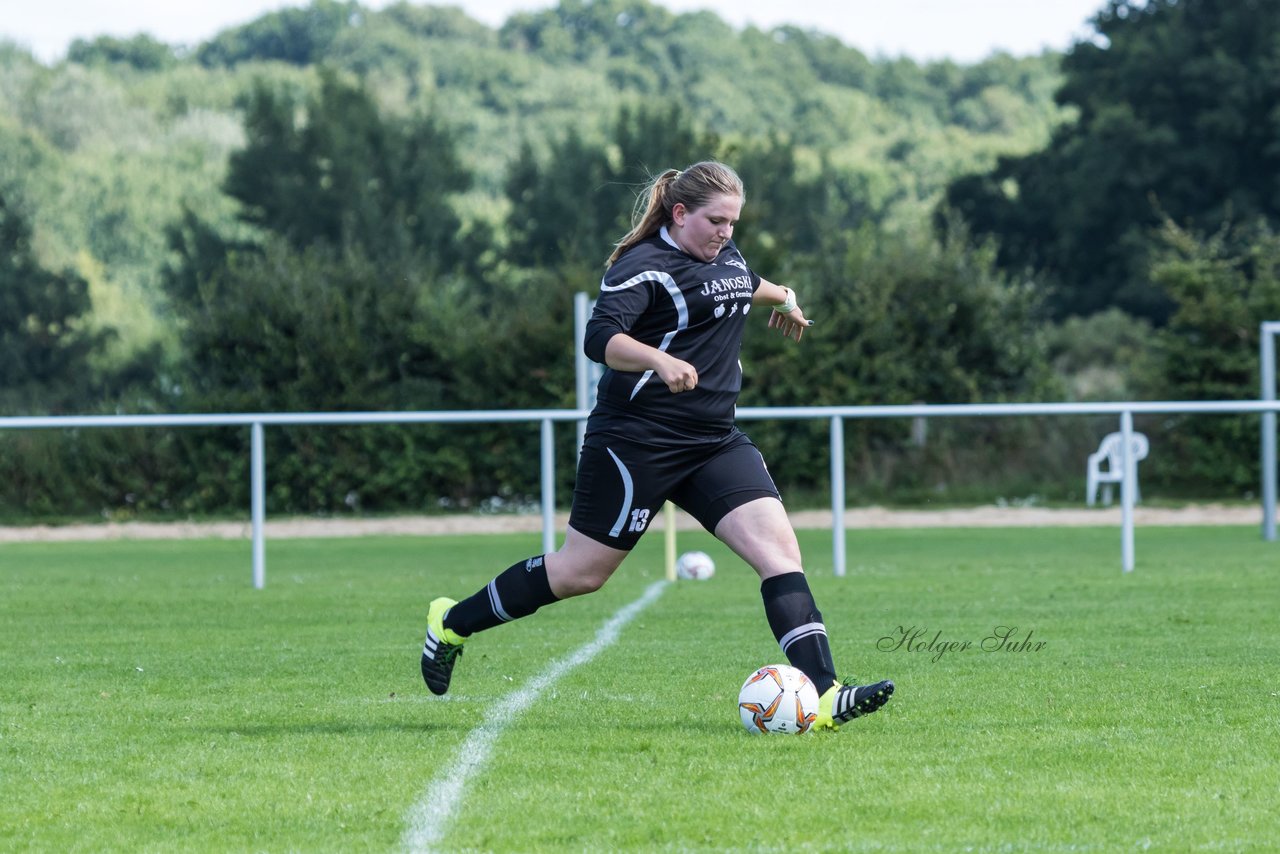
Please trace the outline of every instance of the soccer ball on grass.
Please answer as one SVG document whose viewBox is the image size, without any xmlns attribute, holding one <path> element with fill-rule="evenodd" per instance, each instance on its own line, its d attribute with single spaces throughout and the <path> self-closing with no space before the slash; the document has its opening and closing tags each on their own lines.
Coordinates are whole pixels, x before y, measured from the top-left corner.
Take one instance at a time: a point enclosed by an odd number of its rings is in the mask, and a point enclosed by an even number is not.
<svg viewBox="0 0 1280 854">
<path fill-rule="evenodd" d="M 715 565 L 710 556 L 701 551 L 690 551 L 682 554 L 676 562 L 676 573 L 678 578 L 688 580 L 707 580 L 715 574 Z"/>
<path fill-rule="evenodd" d="M 814 683 L 801 671 L 789 665 L 775 664 L 759 668 L 747 678 L 740 690 L 738 705 L 741 721 L 748 732 L 755 734 L 797 734 L 807 732 L 817 718 L 819 699 Z"/>
</svg>

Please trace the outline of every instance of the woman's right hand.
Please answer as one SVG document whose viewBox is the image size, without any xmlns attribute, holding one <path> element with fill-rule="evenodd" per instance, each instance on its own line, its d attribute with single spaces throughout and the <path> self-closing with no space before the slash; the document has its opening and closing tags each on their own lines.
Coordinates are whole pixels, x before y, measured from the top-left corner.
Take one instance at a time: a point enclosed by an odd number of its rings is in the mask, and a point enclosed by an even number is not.
<svg viewBox="0 0 1280 854">
<path fill-rule="evenodd" d="M 697 372 L 692 364 L 669 356 L 660 367 L 655 368 L 655 371 L 667 386 L 670 391 L 674 394 L 693 390 L 697 386 L 698 380 Z"/>
<path fill-rule="evenodd" d="M 640 342 L 625 333 L 613 335 L 606 346 L 606 364 L 612 369 L 633 372 L 654 371 L 673 394 L 694 390 L 698 382 L 697 372 L 692 364 L 676 358 L 659 349 Z"/>
</svg>

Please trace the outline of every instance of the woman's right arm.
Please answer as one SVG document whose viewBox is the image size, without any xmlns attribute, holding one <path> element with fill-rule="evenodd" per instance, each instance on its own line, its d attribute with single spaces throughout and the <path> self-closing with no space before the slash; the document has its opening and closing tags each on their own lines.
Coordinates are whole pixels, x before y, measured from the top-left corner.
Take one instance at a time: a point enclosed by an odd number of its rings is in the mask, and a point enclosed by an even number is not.
<svg viewBox="0 0 1280 854">
<path fill-rule="evenodd" d="M 671 356 L 663 351 L 639 341 L 627 334 L 619 332 L 609 339 L 605 348 L 605 364 L 612 369 L 627 372 L 641 372 L 652 370 L 667 386 L 672 393 L 689 391 L 696 387 L 698 380 L 696 369 L 689 363 Z"/>
</svg>

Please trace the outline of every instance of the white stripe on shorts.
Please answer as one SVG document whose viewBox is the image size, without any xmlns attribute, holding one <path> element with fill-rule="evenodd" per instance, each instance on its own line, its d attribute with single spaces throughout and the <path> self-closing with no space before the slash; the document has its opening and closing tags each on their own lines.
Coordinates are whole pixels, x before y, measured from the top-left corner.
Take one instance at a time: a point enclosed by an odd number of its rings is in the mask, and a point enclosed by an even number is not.
<svg viewBox="0 0 1280 854">
<path fill-rule="evenodd" d="M 613 537 L 619 536 L 630 512 L 634 494 L 634 487 L 632 478 L 626 467 L 614 452 L 607 447 L 605 450 L 613 460 L 619 471 L 623 483 L 624 491 L 622 506 L 618 517 L 609 535 Z"/>
</svg>

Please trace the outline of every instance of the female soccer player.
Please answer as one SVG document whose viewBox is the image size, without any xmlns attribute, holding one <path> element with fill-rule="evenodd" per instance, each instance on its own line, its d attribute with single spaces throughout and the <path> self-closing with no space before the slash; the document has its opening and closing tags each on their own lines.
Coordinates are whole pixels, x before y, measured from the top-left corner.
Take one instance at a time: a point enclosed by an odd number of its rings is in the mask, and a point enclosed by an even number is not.
<svg viewBox="0 0 1280 854">
<path fill-rule="evenodd" d="M 859 686 L 837 682 L 826 630 L 802 569 L 800 549 L 777 490 L 755 445 L 734 425 L 734 411 L 741 385 L 740 342 L 749 314 L 756 305 L 771 308 L 767 325 L 798 342 L 810 325 L 790 288 L 767 282 L 749 268 L 731 238 L 745 199 L 741 179 L 731 168 L 716 162 L 699 162 L 682 171 L 668 170 L 652 180 L 633 229 L 620 240 L 610 258 L 585 338 L 585 354 L 606 366 L 586 429 L 565 543 L 558 551 L 521 560 L 495 577 L 486 587 L 460 602 L 440 597 L 431 602 L 420 670 L 431 692 L 446 693 L 454 665 L 470 635 L 532 614 L 544 605 L 597 590 L 612 576 L 667 499 L 689 513 L 759 573 L 766 618 L 786 658 L 814 682 L 821 700 L 815 727 L 831 729 L 880 708 L 895 690 L 891 681 Z"/>
</svg>

